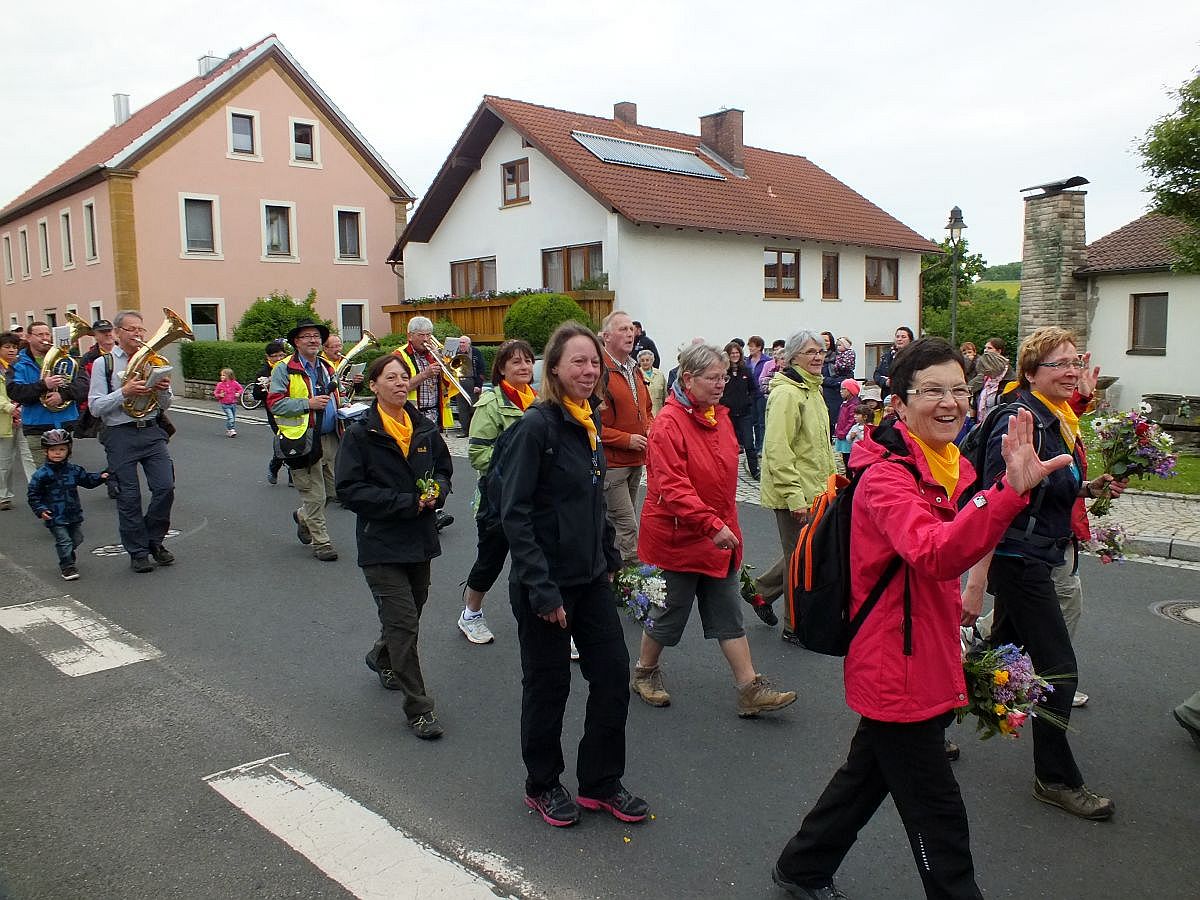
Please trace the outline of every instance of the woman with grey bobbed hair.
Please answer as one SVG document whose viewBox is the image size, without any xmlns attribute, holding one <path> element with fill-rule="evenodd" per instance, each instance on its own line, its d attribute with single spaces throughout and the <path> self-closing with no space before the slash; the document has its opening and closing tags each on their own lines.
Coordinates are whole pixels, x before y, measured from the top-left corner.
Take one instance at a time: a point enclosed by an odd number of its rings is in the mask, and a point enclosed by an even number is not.
<svg viewBox="0 0 1200 900">
<path fill-rule="evenodd" d="M 777 691 L 755 671 L 743 625 L 740 598 L 741 536 L 735 503 L 740 451 L 727 407 L 719 403 L 727 381 L 728 356 L 716 347 L 702 344 L 685 349 L 680 356 L 679 376 L 648 437 L 647 492 L 639 529 L 638 558 L 661 569 L 666 586 L 666 608 L 652 607 L 643 624 L 644 631 L 631 689 L 648 704 L 658 707 L 670 704 L 658 662 L 664 649 L 679 643 L 694 604 L 699 608 L 705 638 L 717 641 L 732 671 L 737 697 L 737 714 L 745 718 L 780 709 L 795 701 L 796 693 Z"/>
<path fill-rule="evenodd" d="M 652 415 L 657 416 L 665 403 L 667 386 L 665 377 L 662 372 L 654 367 L 654 353 L 647 349 L 639 351 L 636 357 L 640 373 L 646 383 L 652 402 Z"/>
<path fill-rule="evenodd" d="M 772 377 L 768 399 L 760 487 L 761 506 L 775 511 L 783 555 L 758 581 L 764 604 L 753 607 L 760 618 L 771 626 L 778 622 L 771 604 L 784 593 L 788 562 L 814 498 L 826 488 L 828 477 L 836 472 L 836 461 L 831 442 L 828 411 L 822 395 L 822 369 L 826 352 L 824 337 L 816 331 L 802 330 L 791 335 L 784 346 L 783 367 Z M 794 625 L 788 612 L 783 639 L 795 644 Z"/>
</svg>

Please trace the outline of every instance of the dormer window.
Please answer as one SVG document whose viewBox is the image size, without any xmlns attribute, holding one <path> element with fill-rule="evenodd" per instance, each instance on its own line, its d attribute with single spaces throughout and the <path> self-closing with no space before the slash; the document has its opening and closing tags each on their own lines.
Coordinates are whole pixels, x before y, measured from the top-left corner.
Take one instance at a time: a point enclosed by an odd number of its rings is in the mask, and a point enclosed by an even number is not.
<svg viewBox="0 0 1200 900">
<path fill-rule="evenodd" d="M 529 173 L 528 158 L 523 159 L 503 164 L 503 205 L 507 206 L 528 202 L 530 198 L 529 189 Z"/>
</svg>

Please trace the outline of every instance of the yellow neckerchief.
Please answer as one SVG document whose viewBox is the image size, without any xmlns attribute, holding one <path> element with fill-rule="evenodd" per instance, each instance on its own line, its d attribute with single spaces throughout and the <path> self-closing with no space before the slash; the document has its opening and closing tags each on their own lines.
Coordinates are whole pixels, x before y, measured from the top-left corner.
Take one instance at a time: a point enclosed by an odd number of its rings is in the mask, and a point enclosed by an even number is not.
<svg viewBox="0 0 1200 900">
<path fill-rule="evenodd" d="M 524 412 L 536 400 L 537 396 L 530 383 L 518 386 L 502 378 L 500 385 L 503 394 Z"/>
<path fill-rule="evenodd" d="M 929 466 L 931 474 L 936 482 L 944 488 L 948 497 L 953 497 L 960 475 L 960 452 L 958 447 L 952 443 L 948 443 L 941 452 L 936 451 L 924 442 L 909 429 L 908 434 L 922 451 Z"/>
<path fill-rule="evenodd" d="M 710 405 L 702 410 L 700 410 L 700 413 L 705 420 L 707 422 L 711 425 L 716 425 L 716 420 L 715 405 Z"/>
<path fill-rule="evenodd" d="M 596 425 L 594 421 L 590 404 L 586 401 L 578 403 L 565 395 L 562 399 L 563 406 L 573 419 L 580 423 L 587 431 L 592 451 L 596 450 L 598 445 Z"/>
<path fill-rule="evenodd" d="M 1030 391 L 1033 395 L 1054 414 L 1059 421 L 1061 434 L 1069 452 L 1074 453 L 1075 444 L 1080 436 L 1079 421 L 1077 415 L 1066 400 L 1055 402 L 1050 400 L 1038 391 Z"/>
<path fill-rule="evenodd" d="M 377 409 L 379 413 L 381 422 L 385 430 L 398 444 L 403 454 L 407 457 L 409 452 L 413 430 L 413 425 L 406 411 L 401 407 L 400 418 L 394 418 L 384 411 L 383 407 L 377 404 Z"/>
</svg>

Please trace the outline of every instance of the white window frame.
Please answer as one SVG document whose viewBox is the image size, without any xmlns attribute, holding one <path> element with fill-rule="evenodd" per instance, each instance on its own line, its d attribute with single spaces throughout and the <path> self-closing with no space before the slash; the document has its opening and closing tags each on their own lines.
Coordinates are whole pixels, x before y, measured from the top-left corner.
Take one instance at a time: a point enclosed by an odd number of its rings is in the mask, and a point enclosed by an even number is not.
<svg viewBox="0 0 1200 900">
<path fill-rule="evenodd" d="M 226 107 L 227 143 L 227 158 L 237 160 L 263 162 L 261 132 L 261 111 L 234 107 Z M 252 118 L 252 136 L 254 149 L 254 153 L 247 153 L 234 150 L 233 142 L 234 136 L 232 121 L 234 114 Z"/>
<path fill-rule="evenodd" d="M 179 192 L 180 252 L 180 259 L 193 259 L 224 260 L 221 233 L 220 196 L 188 192 Z M 185 201 L 190 199 L 210 202 L 212 206 L 213 242 L 214 246 L 212 251 L 189 250 L 187 243 Z"/>
<path fill-rule="evenodd" d="M 19 327 L 19 320 L 18 316 L 14 313 L 10 313 L 10 326 L 8 330 L 12 331 Z"/>
<path fill-rule="evenodd" d="M 218 340 L 227 340 L 227 318 L 224 298 L 200 297 L 186 297 L 185 302 L 185 311 L 186 321 L 190 327 L 194 327 L 193 306 L 198 305 L 216 305 L 218 309 Z"/>
<path fill-rule="evenodd" d="M 366 208 L 340 205 L 333 208 L 333 234 L 334 238 L 333 253 L 333 263 L 340 265 L 353 265 L 364 266 L 368 264 L 366 249 Z M 358 215 L 358 239 L 360 256 L 353 258 L 340 256 L 340 241 L 339 216 L 340 212 L 354 213 Z"/>
<path fill-rule="evenodd" d="M 92 318 L 91 319 L 92 322 L 100 321 L 104 318 L 102 310 L 103 309 L 103 305 L 102 301 L 94 301 L 90 303 L 89 307 Z"/>
<path fill-rule="evenodd" d="M 66 311 L 75 315 L 78 315 L 78 304 L 68 304 L 66 307 Z"/>
<path fill-rule="evenodd" d="M 26 333 L 28 333 L 28 328 L 36 319 L 32 310 L 26 310 L 25 314 L 26 318 L 26 326 L 25 324 Z"/>
<path fill-rule="evenodd" d="M 344 307 L 353 305 L 361 308 L 361 327 L 364 333 L 370 329 L 370 304 L 368 300 L 362 299 L 337 300 L 337 307 L 338 329 L 340 335 L 344 330 L 344 316 L 343 311 Z"/>
<path fill-rule="evenodd" d="M 4 279 L 6 284 L 11 284 L 15 283 L 15 272 L 12 251 L 12 241 L 11 232 L 5 232 L 0 238 L 0 244 L 2 244 L 2 248 L 4 272 Z"/>
<path fill-rule="evenodd" d="M 300 117 L 289 117 L 287 139 L 289 150 L 290 166 L 317 169 L 323 169 L 321 151 L 321 133 L 319 121 Z M 313 137 L 313 157 L 312 161 L 295 158 L 295 142 L 294 137 L 296 124 L 311 126 Z"/>
<path fill-rule="evenodd" d="M 50 258 L 50 251 L 48 217 L 41 217 L 36 221 L 38 240 L 38 246 L 40 269 L 40 275 L 45 276 L 52 274 L 52 266 Z"/>
<path fill-rule="evenodd" d="M 95 211 L 95 198 L 88 198 L 82 203 L 83 215 L 83 222 L 85 249 L 85 264 L 90 265 L 97 264 L 100 260 L 100 255 L 98 241 L 98 228 Z"/>
<path fill-rule="evenodd" d="M 260 199 L 260 248 L 261 252 L 260 261 L 265 262 L 292 263 L 299 263 L 298 232 L 298 226 L 295 202 Z M 284 207 L 289 209 L 289 255 L 267 255 L 268 239 L 266 212 L 267 207 Z"/>
<path fill-rule="evenodd" d="M 18 260 L 21 280 L 26 281 L 31 279 L 31 272 L 28 233 L 27 226 L 22 226 L 18 228 Z"/>
<path fill-rule="evenodd" d="M 75 253 L 71 228 L 71 211 L 69 207 L 60 210 L 59 214 L 62 266 L 63 271 L 75 269 Z"/>
</svg>

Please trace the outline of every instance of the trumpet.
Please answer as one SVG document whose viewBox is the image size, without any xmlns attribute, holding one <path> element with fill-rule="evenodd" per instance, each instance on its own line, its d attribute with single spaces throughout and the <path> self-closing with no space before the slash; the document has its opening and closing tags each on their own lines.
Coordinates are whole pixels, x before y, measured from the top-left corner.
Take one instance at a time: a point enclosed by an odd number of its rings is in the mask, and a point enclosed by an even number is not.
<svg viewBox="0 0 1200 900">
<path fill-rule="evenodd" d="M 445 352 L 444 344 L 431 334 L 428 339 L 442 364 L 442 373 L 463 397 L 470 401 L 472 396 L 463 387 L 460 380 L 463 376 L 462 365 L 463 354 L 453 357 L 448 356 Z"/>
<path fill-rule="evenodd" d="M 63 377 L 69 384 L 73 379 L 78 367 L 78 361 L 70 356 L 69 346 L 91 332 L 91 325 L 74 313 L 66 312 L 65 317 L 70 327 L 70 336 L 68 347 L 53 346 L 45 354 L 40 372 L 41 379 L 56 375 Z M 73 402 L 67 389 L 58 390 L 61 398 L 60 402 L 52 406 L 44 401 L 49 391 L 42 395 L 41 403 L 49 412 L 59 412 L 66 409 Z"/>
<path fill-rule="evenodd" d="M 363 329 L 362 337 L 334 366 L 333 374 L 338 383 L 339 389 L 343 396 L 348 397 L 352 391 L 354 386 L 352 381 L 349 377 L 349 365 L 353 358 L 369 348 L 377 348 L 381 345 L 374 335 L 369 330 Z"/>
</svg>

